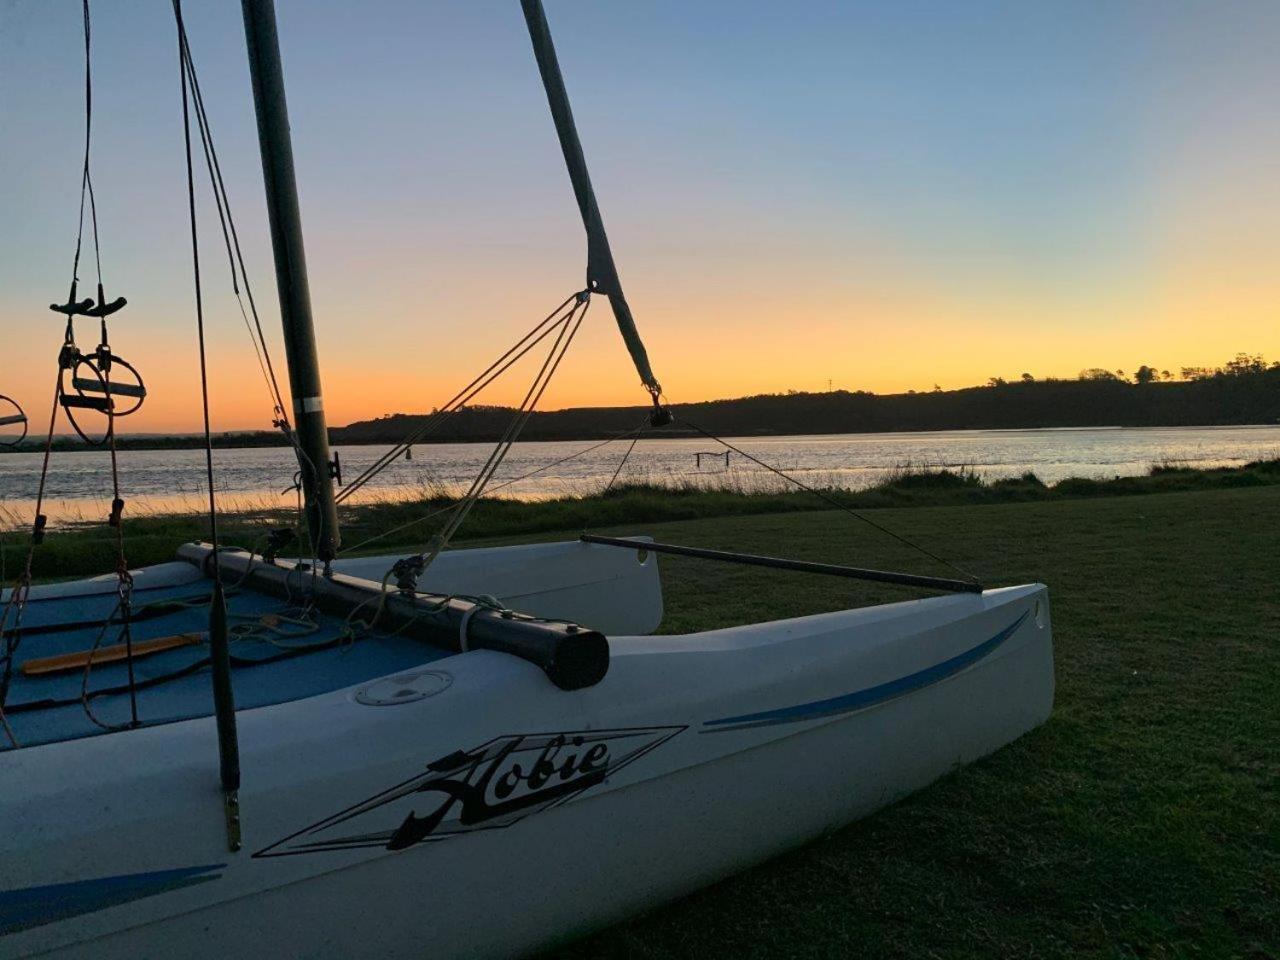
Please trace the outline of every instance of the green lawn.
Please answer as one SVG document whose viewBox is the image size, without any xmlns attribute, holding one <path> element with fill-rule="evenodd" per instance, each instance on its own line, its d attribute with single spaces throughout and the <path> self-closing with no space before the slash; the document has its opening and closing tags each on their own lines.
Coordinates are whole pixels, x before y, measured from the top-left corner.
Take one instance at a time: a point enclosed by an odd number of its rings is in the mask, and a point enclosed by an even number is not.
<svg viewBox="0 0 1280 960">
<path fill-rule="evenodd" d="M 1065 481 L 1051 489 L 1026 481 L 985 485 L 960 477 L 906 477 L 849 498 L 886 524 L 999 585 L 1039 579 L 1051 586 L 1058 684 L 1057 707 L 1048 724 L 995 755 L 856 825 L 760 868 L 566 948 L 557 958 L 686 958 L 700 960 L 799 957 L 1280 957 L 1280 510 L 1280 464 L 1272 462 L 1237 471 L 1159 471 L 1151 477 L 1108 481 Z M 543 504 L 483 503 L 467 529 L 471 535 L 545 540 L 580 530 L 653 534 L 669 541 L 819 560 L 944 573 L 858 521 L 799 497 L 634 490 L 599 499 Z M 901 588 L 662 557 L 668 633 L 811 613 L 915 595 Z M 110 568 L 110 541 L 99 530 L 53 531 L 37 555 L 36 576 L 63 576 Z M 170 558 L 175 544 L 202 533 L 199 518 L 144 518 L 126 523 L 134 563 Z M 422 511 L 413 504 L 358 509 L 350 519 L 350 543 Z M 228 541 L 250 543 L 262 532 L 252 517 L 226 523 Z M 422 543 L 421 527 L 384 541 L 387 551 Z M 10 576 L 18 550 L 10 537 Z"/>
<path fill-rule="evenodd" d="M 1013 745 L 872 817 L 773 862 L 564 949 L 561 958 L 965 957 L 1280 957 L 1280 606 L 1277 602 L 1280 487 L 1139 496 L 876 511 L 876 518 L 928 543 L 996 584 L 1040 580 L 1051 587 L 1058 687 L 1053 719 Z M 662 557 L 668 631 L 676 632 L 828 610 L 906 594 L 893 588 Z M 881 536 L 836 513 L 794 513 L 678 522 L 629 528 L 678 542 L 878 566 L 906 555 L 887 549 Z"/>
</svg>

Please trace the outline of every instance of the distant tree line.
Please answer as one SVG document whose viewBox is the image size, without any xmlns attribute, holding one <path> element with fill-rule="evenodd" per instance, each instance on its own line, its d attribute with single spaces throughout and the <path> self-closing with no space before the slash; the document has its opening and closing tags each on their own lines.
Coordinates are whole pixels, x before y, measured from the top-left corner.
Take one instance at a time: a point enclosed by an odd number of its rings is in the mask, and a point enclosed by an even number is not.
<svg viewBox="0 0 1280 960">
<path fill-rule="evenodd" d="M 141 434 L 137 435 L 121 435 L 116 438 L 116 448 L 122 450 L 170 450 L 203 448 L 205 443 L 203 435 L 187 434 Z M 237 431 L 213 434 L 211 438 L 212 446 L 218 449 L 236 449 L 258 447 L 289 446 L 288 440 L 278 431 Z M 55 436 L 51 449 L 58 452 L 73 452 L 89 450 L 102 450 L 100 446 L 92 447 L 73 435 Z M 45 437 L 30 437 L 17 448 L 0 447 L 0 455 L 9 452 L 28 452 L 44 449 Z"/>
<path fill-rule="evenodd" d="M 1076 379 L 1038 378 L 1027 372 L 1012 381 L 993 376 L 985 386 L 884 395 L 864 391 L 788 392 L 674 406 L 675 423 L 661 432 L 666 436 L 697 435 L 690 423 L 723 436 L 751 436 L 937 430 L 1110 426 L 1194 426 L 1280 423 L 1280 365 L 1251 354 L 1240 354 L 1220 367 L 1184 367 L 1176 378 L 1168 371 L 1141 364 L 1130 377 L 1121 370 L 1085 369 Z M 524 440 L 599 439 L 632 431 L 647 411 L 642 405 L 623 407 L 590 407 L 533 413 L 521 435 Z M 477 405 L 446 416 L 426 442 L 495 441 L 509 425 L 513 411 L 506 407 Z M 331 440 L 336 444 L 396 443 L 425 422 L 434 412 L 419 414 L 399 413 L 331 429 Z M 136 448 L 176 448 L 202 445 L 202 439 L 191 436 L 121 437 L 121 446 Z M 261 432 L 215 435 L 215 447 L 282 445 L 280 433 Z M 78 441 L 59 438 L 57 448 L 85 449 Z M 27 441 L 24 450 L 43 443 L 42 439 Z"/>
<path fill-rule="evenodd" d="M 933 430 L 1109 426 L 1189 426 L 1280 423 L 1280 364 L 1266 364 L 1261 357 L 1242 354 L 1219 368 L 1187 368 L 1180 379 L 1142 364 L 1131 379 L 1118 371 L 1083 371 L 1078 379 L 1037 379 L 1028 374 L 1012 382 L 994 377 L 985 387 L 878 395 L 863 391 L 789 392 L 674 406 L 675 422 L 663 435 L 695 435 L 689 423 L 724 436 L 781 435 Z M 631 430 L 645 412 L 643 406 L 573 409 L 533 414 L 522 435 L 525 440 L 595 439 Z M 499 407 L 472 407 L 446 417 L 432 437 L 437 443 L 497 439 L 508 424 L 512 411 Z M 425 421 L 428 415 L 398 414 L 330 431 L 336 443 L 395 442 Z"/>
<path fill-rule="evenodd" d="M 1240 353 L 1220 367 L 1202 367 L 1182 366 L 1177 377 L 1169 369 L 1160 369 L 1144 364 L 1138 366 L 1130 376 L 1135 385 L 1178 380 L 1187 381 L 1212 379 L 1218 377 L 1236 377 L 1256 375 L 1280 368 L 1280 362 L 1267 363 L 1262 355 Z M 1127 382 L 1130 378 L 1123 369 L 1111 370 L 1104 368 L 1094 367 L 1081 370 L 1076 379 L 1087 381 L 1110 381 Z M 986 386 L 993 387 L 1005 386 L 1010 382 L 1001 377 L 990 377 Z M 1019 382 L 1038 382 L 1032 373 L 1025 372 L 1020 375 Z M 1043 382 L 1061 382 L 1060 378 L 1044 378 Z M 935 391 L 941 389 L 935 385 Z"/>
</svg>

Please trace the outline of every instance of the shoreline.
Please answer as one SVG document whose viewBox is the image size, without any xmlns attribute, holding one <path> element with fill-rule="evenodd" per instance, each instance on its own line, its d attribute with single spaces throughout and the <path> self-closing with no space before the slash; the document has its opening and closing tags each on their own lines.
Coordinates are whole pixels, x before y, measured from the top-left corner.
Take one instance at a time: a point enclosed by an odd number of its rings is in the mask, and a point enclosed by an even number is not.
<svg viewBox="0 0 1280 960">
<path fill-rule="evenodd" d="M 1279 456 L 1234 467 L 1197 468 L 1175 462 L 1154 465 L 1143 475 L 1095 479 L 1074 477 L 1047 484 L 1033 473 L 988 481 L 969 469 L 901 469 L 874 486 L 855 491 L 829 490 L 843 505 L 858 511 L 926 507 L 956 507 L 1014 503 L 1055 502 L 1280 485 Z M 518 537 L 642 523 L 828 511 L 834 507 L 808 492 L 785 488 L 780 480 L 778 488 L 749 490 L 729 484 L 721 488 L 622 484 L 606 494 L 530 500 L 490 497 L 479 500 L 464 528 L 465 541 Z M 427 517 L 455 502 L 450 497 L 436 497 L 357 504 L 343 508 L 342 521 L 345 556 L 416 549 L 428 540 L 435 527 Z M 112 568 L 115 533 L 102 522 L 79 522 L 51 528 L 32 560 L 37 580 L 94 574 Z M 207 538 L 207 517 L 197 512 L 126 516 L 125 537 L 131 567 L 170 560 L 180 544 Z M 296 509 L 265 507 L 219 513 L 223 544 L 256 549 L 270 529 L 297 524 Z M 18 562 L 26 549 L 26 522 L 0 528 L 0 546 L 7 567 Z"/>
<path fill-rule="evenodd" d="M 1280 422 L 1242 421 L 1210 423 L 1154 423 L 1132 424 L 1118 423 L 894 428 L 846 430 L 811 430 L 806 432 L 763 431 L 721 434 L 729 441 L 798 440 L 843 437 L 862 437 L 1047 432 L 1182 430 L 1280 429 Z M 116 444 L 119 451 L 204 450 L 204 436 L 184 434 L 145 435 L 118 434 Z M 215 450 L 286 449 L 291 445 L 277 433 L 265 431 L 235 431 L 213 435 L 213 446 Z M 604 441 L 616 435 L 613 431 L 599 430 L 521 439 L 522 444 Z M 348 428 L 331 428 L 331 447 L 392 447 L 398 440 L 382 437 L 343 438 L 340 433 Z M 494 444 L 500 437 L 496 435 L 424 438 L 414 443 L 415 447 Z M 72 434 L 55 435 L 51 451 L 55 453 L 102 453 L 105 447 L 88 445 Z M 671 440 L 706 439 L 702 433 L 677 427 L 663 428 L 639 439 L 644 440 Z M 16 454 L 41 454 L 44 449 L 44 438 L 28 438 L 15 447 L 0 446 L 0 457 Z"/>
</svg>

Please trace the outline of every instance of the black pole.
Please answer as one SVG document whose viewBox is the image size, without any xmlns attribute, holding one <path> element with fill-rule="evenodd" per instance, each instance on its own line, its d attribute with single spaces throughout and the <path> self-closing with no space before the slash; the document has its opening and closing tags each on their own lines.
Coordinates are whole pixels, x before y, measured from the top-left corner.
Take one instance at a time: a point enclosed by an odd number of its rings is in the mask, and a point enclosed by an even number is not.
<svg viewBox="0 0 1280 960">
<path fill-rule="evenodd" d="M 327 562 L 336 556 L 340 538 L 332 481 L 330 452 L 314 331 L 284 83 L 273 0 L 242 0 L 243 12 L 284 337 L 298 442 L 305 457 L 300 465 L 308 525 L 320 560 Z"/>
<path fill-rule="evenodd" d="M 661 392 L 623 291 L 588 171 L 550 31 L 541 0 L 521 0 L 535 55 L 588 239 L 587 283 L 590 290 L 607 295 L 616 321 L 642 382 L 655 396 Z"/>
<path fill-rule="evenodd" d="M 210 606 L 209 629 L 210 658 L 216 725 L 219 746 L 220 776 L 224 799 L 224 810 L 229 850 L 234 853 L 241 848 L 241 825 L 238 793 L 241 781 L 236 715 L 230 663 L 228 616 L 225 594 L 221 577 L 215 572 L 213 593 Z"/>
<path fill-rule="evenodd" d="M 583 534 L 580 538 L 582 542 L 621 547 L 638 551 L 647 551 L 749 565 L 880 582 L 891 583 L 952 592 L 983 593 L 983 585 L 967 581 L 837 565 L 785 559 L 629 539 Z"/>
</svg>

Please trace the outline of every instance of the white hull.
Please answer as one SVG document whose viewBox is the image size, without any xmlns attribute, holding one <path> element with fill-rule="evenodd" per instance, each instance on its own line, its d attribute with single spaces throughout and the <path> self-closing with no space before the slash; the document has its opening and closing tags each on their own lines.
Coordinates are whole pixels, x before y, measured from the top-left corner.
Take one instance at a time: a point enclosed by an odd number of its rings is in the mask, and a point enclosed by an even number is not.
<svg viewBox="0 0 1280 960">
<path fill-rule="evenodd" d="M 228 854 L 218 793 L 214 721 L 202 719 L 0 753 L 0 931 L 0 957 L 146 958 L 151 957 L 502 957 L 519 955 L 677 896 L 857 818 L 1012 740 L 1047 718 L 1054 698 L 1048 591 L 1036 584 L 673 637 L 612 636 L 609 675 L 595 687 L 565 693 L 530 663 L 486 650 L 433 660 L 408 685 L 439 693 L 391 706 L 368 706 L 355 695 L 386 691 L 375 683 L 240 713 L 244 851 Z M 490 569 L 544 578 L 523 604 L 616 594 L 606 605 L 645 630 L 660 610 L 655 562 L 609 548 L 564 544 L 492 552 Z M 466 578 L 485 568 L 485 551 L 458 551 L 448 590 L 477 590 Z M 514 586 L 489 589 L 513 604 Z M 407 821 L 441 809 L 440 822 Z M 602 627 L 576 608 L 559 612 Z"/>
</svg>

